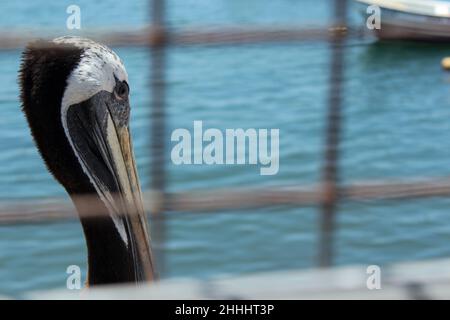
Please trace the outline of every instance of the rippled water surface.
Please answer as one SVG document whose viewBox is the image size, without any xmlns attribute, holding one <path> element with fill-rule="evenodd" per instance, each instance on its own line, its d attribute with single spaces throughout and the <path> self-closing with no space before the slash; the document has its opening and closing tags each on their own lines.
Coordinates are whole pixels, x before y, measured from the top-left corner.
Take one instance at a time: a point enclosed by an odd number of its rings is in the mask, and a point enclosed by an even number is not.
<svg viewBox="0 0 450 320">
<path fill-rule="evenodd" d="M 169 191 L 224 189 L 285 185 L 309 185 L 319 182 L 320 174 L 330 52 L 326 43 L 310 42 L 293 44 L 180 47 L 168 51 L 168 132 L 176 128 L 192 128 L 193 120 L 203 120 L 204 127 L 227 128 L 280 128 L 280 172 L 274 176 L 260 176 L 258 167 L 251 166 L 175 166 L 167 162 Z M 406 43 L 379 43 L 354 39 L 345 45 L 346 64 L 341 175 L 344 182 L 447 176 L 450 172 L 450 76 L 440 70 L 440 59 L 450 53 L 450 46 Z M 316 263 L 318 208 L 273 207 L 264 209 L 203 214 L 188 213 L 170 216 L 167 222 L 166 264 L 168 277 L 183 276 L 205 277 L 261 271 L 311 267 Z M 341 264 L 381 264 L 396 261 L 450 256 L 450 221 L 448 214 L 450 199 L 435 198 L 423 200 L 341 203 L 339 207 L 336 263 Z M 85 246 L 81 226 L 77 222 L 0 227 L 0 293 L 16 295 L 27 291 L 65 286 L 66 266 L 73 264 L 85 267 Z M 47 172 L 34 147 L 18 103 L 17 72 L 20 60 L 20 50 L 0 51 L 0 147 L 0 200 L 65 196 L 65 192 Z M 213 26 L 242 24 L 249 25 L 311 25 L 326 24 L 329 18 L 327 1 L 171 0 L 169 22 L 176 27 Z M 150 143 L 148 74 L 151 69 L 149 52 L 143 48 L 116 48 L 125 63 L 130 77 L 132 109 L 131 123 L 137 161 L 144 189 L 149 186 Z M 38 27 L 59 28 L 65 35 L 65 9 L 72 1 L 39 1 L 31 3 L 1 3 L 1 12 L 9 12 L 0 22 L 0 26 L 12 29 Z M 149 12 L 146 1 L 81 1 L 83 27 L 143 26 Z M 353 23 L 361 22 L 352 9 L 350 17 Z M 165 143 L 172 145 L 168 134 Z"/>
</svg>

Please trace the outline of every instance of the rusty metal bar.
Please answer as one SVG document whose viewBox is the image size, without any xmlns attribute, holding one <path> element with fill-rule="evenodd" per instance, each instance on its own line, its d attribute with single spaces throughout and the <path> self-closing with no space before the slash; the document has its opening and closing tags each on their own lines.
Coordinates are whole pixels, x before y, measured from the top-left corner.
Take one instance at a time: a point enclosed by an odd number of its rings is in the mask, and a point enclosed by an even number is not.
<svg viewBox="0 0 450 320">
<path fill-rule="evenodd" d="M 152 14 L 153 32 L 150 37 L 155 40 L 154 44 L 151 48 L 151 69 L 152 119 L 152 132 L 151 141 L 152 159 L 151 168 L 152 190 L 157 194 L 154 198 L 155 203 L 153 206 L 152 234 L 154 238 L 154 246 L 156 261 L 158 268 L 160 278 L 166 270 L 165 269 L 164 245 L 166 236 L 166 227 L 163 213 L 166 203 L 166 183 L 165 160 L 166 151 L 165 148 L 165 105 L 165 99 L 166 89 L 165 85 L 166 67 L 166 41 L 164 20 L 165 10 L 165 0 L 152 0 L 151 3 Z"/>
<path fill-rule="evenodd" d="M 301 187 L 297 186 L 279 186 L 275 188 L 262 188 L 235 190 L 221 190 L 173 193 L 167 195 L 166 200 L 165 211 L 156 214 L 170 215 L 188 213 L 200 214 L 240 209 L 244 210 L 274 206 L 281 206 L 302 207 L 315 206 L 324 202 L 324 194 L 320 186 Z M 410 199 L 423 199 L 437 197 L 450 197 L 450 178 L 443 179 L 427 179 L 411 181 L 392 181 L 357 183 L 340 186 L 339 193 L 341 201 L 377 201 L 384 200 L 390 201 Z M 77 220 L 78 216 L 73 207 L 72 203 L 66 198 L 51 198 L 47 199 L 25 200 L 18 201 L 0 202 L 0 225 L 25 224 L 45 222 L 56 222 L 64 220 Z M 146 211 L 155 214 L 156 193 L 149 191 L 144 191 L 143 198 Z M 91 215 L 96 216 L 103 213 L 93 207 Z M 84 202 L 89 201 L 89 197 L 85 196 Z M 374 204 L 371 202 L 366 205 Z"/>
<path fill-rule="evenodd" d="M 339 196 L 338 192 L 339 164 L 339 143 L 341 126 L 342 90 L 342 86 L 344 66 L 344 58 L 342 45 L 344 41 L 344 37 L 336 37 L 331 40 L 331 68 L 329 76 L 328 111 L 326 133 L 326 140 L 322 178 L 324 196 L 321 208 L 322 211 L 320 223 L 319 242 L 319 266 L 324 267 L 328 267 L 332 265 L 333 259 L 333 236 L 335 225 L 335 216 L 337 204 Z M 346 26 L 347 0 L 334 0 L 334 14 L 336 25 L 342 26 Z"/>
<path fill-rule="evenodd" d="M 265 27 L 255 28 L 230 27 L 220 30 L 185 30 L 173 33 L 170 37 L 170 43 L 174 45 L 200 45 L 204 44 L 213 45 L 235 45 L 251 43 L 276 43 L 291 42 L 314 41 L 329 41 L 337 37 L 342 37 L 344 33 L 346 36 L 356 38 L 364 38 L 364 30 L 360 28 L 349 29 L 346 27 L 337 25 L 319 27 L 299 28 L 300 27 L 284 28 Z"/>
<path fill-rule="evenodd" d="M 171 46 L 204 45 L 234 45 L 250 43 L 277 43 L 292 42 L 315 41 L 329 41 L 336 37 L 342 37 L 344 33 L 346 37 L 353 38 L 364 38 L 364 30 L 361 28 L 350 28 L 335 25 L 331 26 L 327 25 L 303 28 L 296 26 L 280 28 L 281 27 L 226 27 L 219 29 L 203 28 L 193 29 L 171 30 L 164 29 L 164 33 L 154 25 L 149 27 L 138 29 L 101 31 L 103 30 L 93 30 L 89 32 L 82 33 L 81 35 L 114 47 L 137 46 L 158 46 L 161 42 L 161 35 L 163 35 L 166 45 Z M 38 32 L 33 30 L 28 32 L 0 32 L 0 50 L 6 50 L 21 49 L 29 42 L 39 38 L 44 38 L 51 39 L 62 35 L 59 32 L 52 30 L 43 29 Z"/>
</svg>

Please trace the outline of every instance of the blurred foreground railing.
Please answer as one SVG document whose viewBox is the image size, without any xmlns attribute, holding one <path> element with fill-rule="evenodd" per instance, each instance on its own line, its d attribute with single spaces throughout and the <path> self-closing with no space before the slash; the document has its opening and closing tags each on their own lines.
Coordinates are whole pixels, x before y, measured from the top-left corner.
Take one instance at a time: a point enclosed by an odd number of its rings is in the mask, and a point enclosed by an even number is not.
<svg viewBox="0 0 450 320">
<path fill-rule="evenodd" d="M 152 168 L 152 191 L 144 193 L 144 200 L 146 208 L 154 218 L 156 234 L 153 238 L 157 244 L 157 259 L 161 269 L 164 258 L 161 251 L 165 238 L 165 226 L 164 219 L 167 214 L 186 212 L 193 213 L 212 212 L 273 206 L 320 206 L 321 221 L 319 232 L 319 248 L 318 261 L 321 266 L 326 267 L 333 264 L 333 236 L 335 229 L 334 223 L 339 201 L 368 201 L 378 199 L 399 200 L 404 199 L 443 196 L 450 196 L 450 178 L 422 180 L 371 182 L 341 185 L 339 173 L 339 149 L 343 110 L 343 81 L 345 70 L 345 41 L 350 38 L 362 37 L 366 29 L 349 27 L 347 23 L 347 0 L 336 0 L 330 2 L 332 20 L 330 24 L 316 27 L 241 27 L 203 28 L 184 30 L 170 28 L 165 22 L 166 9 L 164 0 L 151 0 L 152 25 L 146 28 L 126 31 L 120 30 L 96 30 L 80 34 L 113 46 L 145 46 L 151 49 L 152 66 L 150 87 L 152 96 L 151 112 L 152 130 L 151 134 Z M 165 143 L 167 114 L 165 73 L 167 68 L 167 47 L 189 45 L 234 45 L 252 43 L 288 43 L 302 41 L 325 41 L 330 44 L 329 87 L 327 94 L 327 114 L 321 180 L 319 185 L 306 188 L 288 186 L 256 189 L 234 189 L 176 193 L 167 193 L 165 166 Z M 57 221 L 77 218 L 69 201 L 62 199 L 43 199 L 38 201 L 20 201 L 20 203 L 0 203 L 0 225 Z M 39 32 L 22 32 L 4 31 L 0 32 L 0 50 L 20 49 L 35 38 L 51 38 L 62 35 L 50 30 L 39 30 Z M 92 215 L 104 214 L 97 208 L 93 208 Z"/>
<path fill-rule="evenodd" d="M 313 186 L 309 188 L 288 186 L 279 186 L 270 188 L 238 189 L 240 188 L 209 191 L 170 193 L 166 195 L 166 209 L 165 214 L 202 213 L 220 212 L 232 210 L 257 208 L 273 206 L 292 206 L 297 207 L 316 206 L 322 203 L 328 195 L 321 186 Z M 450 178 L 442 179 L 418 180 L 411 181 L 356 183 L 338 187 L 337 192 L 341 201 L 398 200 L 450 196 Z M 66 198 L 50 198 L 31 201 L 22 199 L 19 204 L 15 201 L 11 203 L 5 202 L 0 202 L 0 225 L 22 224 L 57 221 L 78 218 L 72 203 Z M 154 207 L 158 200 L 159 193 L 148 191 L 143 194 L 145 209 L 157 220 L 159 213 Z M 109 215 L 108 211 L 104 213 L 93 205 L 92 210 L 86 213 L 94 216 Z M 83 196 L 83 201 L 89 206 L 90 196 Z M 98 199 L 94 197 L 92 203 Z"/>
<path fill-rule="evenodd" d="M 169 46 L 200 45 L 229 45 L 253 43 L 265 43 L 315 41 L 328 41 L 334 38 L 343 36 L 347 37 L 356 38 L 364 37 L 364 29 L 360 28 L 351 28 L 341 25 L 324 25 L 322 26 L 304 28 L 296 26 L 286 27 L 262 27 L 258 28 L 252 27 L 233 27 L 174 30 L 164 30 L 164 45 Z M 99 30 L 95 31 L 76 33 L 78 34 L 106 44 L 110 46 L 118 47 L 143 46 L 149 47 L 159 46 L 161 42 L 161 29 L 154 26 L 145 28 L 126 31 L 122 29 L 116 31 L 110 30 L 105 31 Z M 62 35 L 61 33 L 53 30 L 41 30 L 39 33 L 34 31 L 26 32 L 5 32 L 0 31 L 0 50 L 22 49 L 25 45 L 31 41 L 41 38 L 51 39 Z"/>
</svg>

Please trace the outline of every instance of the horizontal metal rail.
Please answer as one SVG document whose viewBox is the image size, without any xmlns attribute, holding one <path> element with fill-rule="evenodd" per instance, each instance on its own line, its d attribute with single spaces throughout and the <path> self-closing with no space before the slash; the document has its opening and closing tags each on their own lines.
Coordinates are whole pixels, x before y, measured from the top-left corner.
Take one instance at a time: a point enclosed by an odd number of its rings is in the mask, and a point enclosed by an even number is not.
<svg viewBox="0 0 450 320">
<path fill-rule="evenodd" d="M 162 33 L 160 28 L 154 27 L 149 27 L 133 30 L 109 30 L 105 31 L 99 30 L 82 33 L 80 35 L 102 42 L 108 45 L 117 47 L 124 46 L 160 46 L 164 40 L 164 45 L 196 45 L 207 44 L 222 45 L 268 42 L 285 42 L 308 41 L 316 40 L 319 41 L 327 41 L 337 37 L 363 37 L 365 30 L 361 28 L 349 28 L 341 26 L 331 25 L 325 25 L 316 27 L 300 27 L 296 26 L 286 27 L 228 27 L 220 28 L 186 29 L 182 30 L 170 29 Z M 62 35 L 59 31 L 42 29 L 38 32 L 34 31 L 11 32 L 0 32 L 0 50 L 22 49 L 29 42 L 39 38 L 51 39 Z"/>
<path fill-rule="evenodd" d="M 171 193 L 167 194 L 165 215 L 184 212 L 193 213 L 200 213 L 241 209 L 248 209 L 275 206 L 288 206 L 303 207 L 320 205 L 327 195 L 321 185 L 304 188 L 290 186 L 267 188 L 204 191 Z M 397 200 L 413 198 L 444 197 L 450 196 L 450 178 L 443 179 L 432 179 L 412 181 L 357 183 L 338 187 L 339 198 L 343 201 Z M 70 201 L 66 198 L 52 198 L 33 201 L 29 200 L 8 203 L 6 202 L 0 203 L 0 225 L 24 224 L 57 221 L 71 219 L 77 219 L 77 215 Z M 156 212 L 152 206 L 156 201 L 157 194 L 147 190 L 144 194 L 144 205 L 148 212 Z M 92 216 L 106 214 L 92 206 Z M 90 204 L 90 198 L 85 196 L 83 200 L 88 208 Z"/>
</svg>

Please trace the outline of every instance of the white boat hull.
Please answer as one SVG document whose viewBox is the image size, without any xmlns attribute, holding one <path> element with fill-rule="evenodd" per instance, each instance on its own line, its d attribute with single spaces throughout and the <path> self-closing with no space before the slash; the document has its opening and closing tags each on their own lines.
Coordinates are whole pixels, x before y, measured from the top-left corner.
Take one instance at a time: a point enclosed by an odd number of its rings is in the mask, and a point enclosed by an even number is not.
<svg viewBox="0 0 450 320">
<path fill-rule="evenodd" d="M 450 3 L 445 3 L 445 6 L 448 6 L 449 15 L 443 14 L 433 14 L 436 9 L 431 2 L 423 1 L 428 7 L 422 8 L 423 14 L 420 9 L 411 10 L 411 8 L 404 6 L 402 10 L 398 9 L 384 7 L 380 5 L 381 13 L 381 28 L 372 30 L 379 39 L 397 40 L 412 40 L 435 41 L 450 41 Z M 368 17 L 366 10 L 370 0 L 366 0 L 366 3 L 362 4 L 364 9 L 364 17 Z M 402 3 L 407 3 L 407 1 L 403 0 Z M 443 6 L 438 9 L 442 10 Z M 377 1 L 372 1 L 376 4 Z"/>
</svg>

